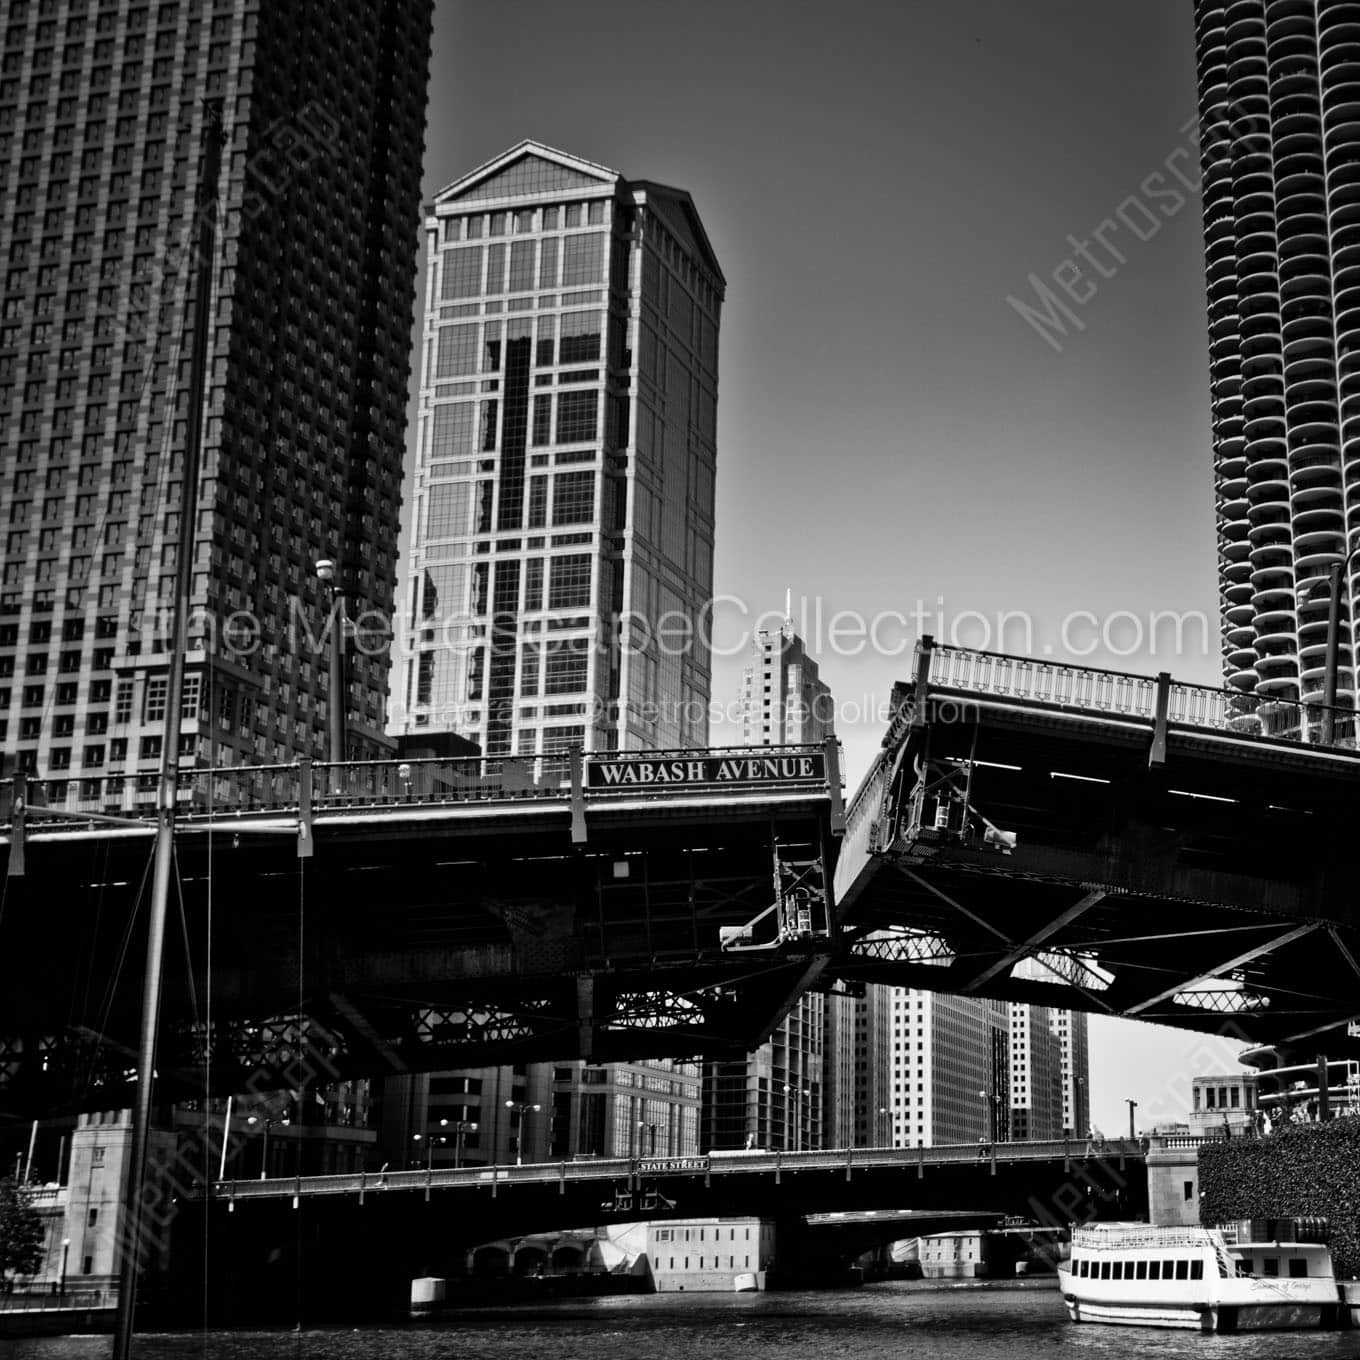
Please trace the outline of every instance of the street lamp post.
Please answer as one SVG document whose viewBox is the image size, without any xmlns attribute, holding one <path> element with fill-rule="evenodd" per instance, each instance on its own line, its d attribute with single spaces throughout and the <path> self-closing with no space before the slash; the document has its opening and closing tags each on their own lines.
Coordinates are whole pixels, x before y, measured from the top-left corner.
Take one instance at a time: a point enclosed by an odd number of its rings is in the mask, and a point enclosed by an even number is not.
<svg viewBox="0 0 1360 1360">
<path fill-rule="evenodd" d="M 793 1142 L 792 1151 L 799 1151 L 802 1140 L 801 1136 L 804 1108 L 802 1102 L 807 1101 L 810 1113 L 811 1091 L 788 1084 L 784 1084 L 786 1123 L 792 1122 L 793 1130 Z M 788 1139 L 787 1131 L 785 1141 L 787 1146 Z"/>
<path fill-rule="evenodd" d="M 276 1122 L 286 1126 L 290 1123 L 289 1117 L 285 1117 L 277 1121 L 272 1117 L 261 1118 L 255 1115 L 249 1115 L 246 1121 L 247 1125 L 252 1127 L 262 1122 L 263 1126 L 263 1137 L 259 1179 L 263 1180 L 267 1178 L 268 1172 L 268 1158 L 270 1131 Z"/>
<path fill-rule="evenodd" d="M 478 1130 L 479 1126 L 477 1122 L 461 1119 L 454 1121 L 441 1120 L 441 1126 L 446 1125 L 451 1128 L 455 1136 L 455 1155 L 454 1164 L 455 1168 L 461 1167 L 465 1136 L 470 1133 L 475 1134 Z"/>
<path fill-rule="evenodd" d="M 519 1128 L 516 1137 L 516 1166 L 522 1165 L 522 1157 L 525 1127 L 527 1122 L 527 1115 L 531 1112 L 535 1113 L 541 1111 L 541 1105 L 536 1103 L 517 1102 L 513 1100 L 507 1100 L 505 1104 L 506 1108 L 519 1116 Z"/>
<path fill-rule="evenodd" d="M 61 1299 L 64 1300 L 66 1293 L 66 1287 L 68 1268 L 68 1261 L 70 1242 L 70 1237 L 64 1237 L 62 1243 L 62 1263 L 59 1290 Z"/>
<path fill-rule="evenodd" d="M 983 1134 L 988 1142 L 997 1142 L 1001 1095 L 981 1089 L 978 1094 L 984 1103 L 983 1108 Z"/>
<path fill-rule="evenodd" d="M 1126 1103 L 1129 1107 L 1129 1136 L 1130 1140 L 1136 1139 L 1135 1122 L 1135 1111 L 1139 1103 L 1136 1099 L 1130 1098 L 1126 1098 Z"/>
<path fill-rule="evenodd" d="M 334 766 L 346 760 L 346 746 L 345 607 L 344 596 L 336 561 L 322 558 L 315 563 L 315 572 L 330 601 L 329 656 L 328 729 L 328 759 Z"/>
</svg>

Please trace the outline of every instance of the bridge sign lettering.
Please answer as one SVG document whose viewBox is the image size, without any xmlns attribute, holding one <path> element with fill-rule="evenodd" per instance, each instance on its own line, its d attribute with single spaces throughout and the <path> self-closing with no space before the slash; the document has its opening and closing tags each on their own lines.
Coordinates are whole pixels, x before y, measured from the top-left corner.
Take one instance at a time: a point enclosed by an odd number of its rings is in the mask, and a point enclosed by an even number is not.
<svg viewBox="0 0 1360 1360">
<path fill-rule="evenodd" d="M 645 1175 L 699 1173 L 707 1172 L 710 1168 L 710 1158 L 706 1156 L 683 1157 L 645 1158 L 637 1160 L 637 1173 Z"/>
<path fill-rule="evenodd" d="M 667 786 L 750 785 L 785 783 L 823 784 L 826 779 L 824 754 L 815 752 L 790 755 L 760 756 L 698 756 L 672 759 L 630 758 L 591 759 L 587 763 L 587 785 L 593 789 Z"/>
</svg>

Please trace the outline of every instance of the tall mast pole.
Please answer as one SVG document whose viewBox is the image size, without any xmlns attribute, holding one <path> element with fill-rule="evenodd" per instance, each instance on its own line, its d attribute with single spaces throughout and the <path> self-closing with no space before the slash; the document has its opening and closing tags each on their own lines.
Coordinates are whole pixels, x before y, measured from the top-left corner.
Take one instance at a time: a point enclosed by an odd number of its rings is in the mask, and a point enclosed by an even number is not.
<svg viewBox="0 0 1360 1360">
<path fill-rule="evenodd" d="M 215 267 L 217 187 L 224 138 L 221 101 L 212 101 L 205 107 L 205 144 L 196 199 L 194 252 L 195 300 L 184 456 L 181 475 L 175 596 L 171 604 L 168 680 L 162 742 L 151 910 L 149 919 L 132 1139 L 125 1187 L 120 1281 L 113 1351 L 113 1360 L 128 1360 L 132 1353 L 136 1296 L 147 1226 L 144 1199 L 163 968 L 164 942 L 173 854 L 178 782 L 181 715 L 201 454 L 203 413 Z"/>
</svg>

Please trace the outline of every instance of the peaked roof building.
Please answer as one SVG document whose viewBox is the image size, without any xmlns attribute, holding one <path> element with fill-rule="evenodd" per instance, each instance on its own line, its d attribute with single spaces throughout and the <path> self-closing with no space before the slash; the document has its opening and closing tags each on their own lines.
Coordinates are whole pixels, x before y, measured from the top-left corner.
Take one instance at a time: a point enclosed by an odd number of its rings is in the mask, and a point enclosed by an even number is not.
<svg viewBox="0 0 1360 1360">
<path fill-rule="evenodd" d="M 410 574 L 409 655 L 396 730 L 453 730 L 478 743 L 488 756 L 552 754 L 569 748 L 628 749 L 705 745 L 711 664 L 700 626 L 711 595 L 719 317 L 725 282 L 690 195 L 526 140 L 442 189 L 426 218 L 428 269 Z"/>
<path fill-rule="evenodd" d="M 718 331 L 725 281 L 689 193 L 619 172 L 533 141 L 524 141 L 441 189 L 426 213 L 427 283 L 401 693 L 391 729 L 411 737 L 453 731 L 493 758 L 549 759 L 574 747 L 590 750 L 696 747 L 707 745 L 710 656 L 703 623 L 712 594 Z M 500 1155 L 510 1136 L 531 1156 L 690 1154 L 697 1152 L 700 1092 L 698 1065 L 660 1060 L 602 1067 L 530 1065 L 400 1079 L 385 1103 L 399 1125 L 387 1138 L 396 1149 L 451 1116 L 480 1125 L 463 1150 L 470 1162 Z M 502 1122 L 502 1092 L 531 1110 L 513 1132 Z M 436 1164 L 454 1152 L 442 1146 L 432 1152 Z"/>
</svg>

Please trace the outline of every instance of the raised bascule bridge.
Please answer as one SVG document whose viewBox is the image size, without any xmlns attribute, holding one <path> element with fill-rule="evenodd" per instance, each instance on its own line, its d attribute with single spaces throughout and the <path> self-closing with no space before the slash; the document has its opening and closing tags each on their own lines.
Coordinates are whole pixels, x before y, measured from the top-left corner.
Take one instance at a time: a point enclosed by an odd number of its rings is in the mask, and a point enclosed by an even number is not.
<svg viewBox="0 0 1360 1360">
<path fill-rule="evenodd" d="M 938 646 L 923 639 L 874 766 L 848 805 L 843 804 L 837 745 L 570 755 L 558 762 L 468 759 L 182 771 L 158 1076 L 166 1095 L 295 1088 L 345 1077 L 543 1060 L 718 1056 L 758 1045 L 804 990 L 883 982 L 1135 1017 L 1336 1057 L 1360 1048 L 1360 841 L 1354 836 L 1355 715 L 1146 677 Z M 139 1025 L 144 897 L 154 833 L 154 792 L 129 779 L 13 781 L 0 830 L 8 867 L 0 926 L 0 1110 L 16 1115 L 127 1105 Z"/>
<path fill-rule="evenodd" d="M 1354 713 L 1177 683 L 1167 674 L 1143 676 L 934 645 L 928 637 L 917 648 L 913 680 L 898 687 L 881 753 L 851 803 L 834 881 L 839 977 L 1080 1009 L 1221 1034 L 1310 1054 L 1360 1050 L 1360 844 L 1354 832 L 1360 774 Z"/>
</svg>

